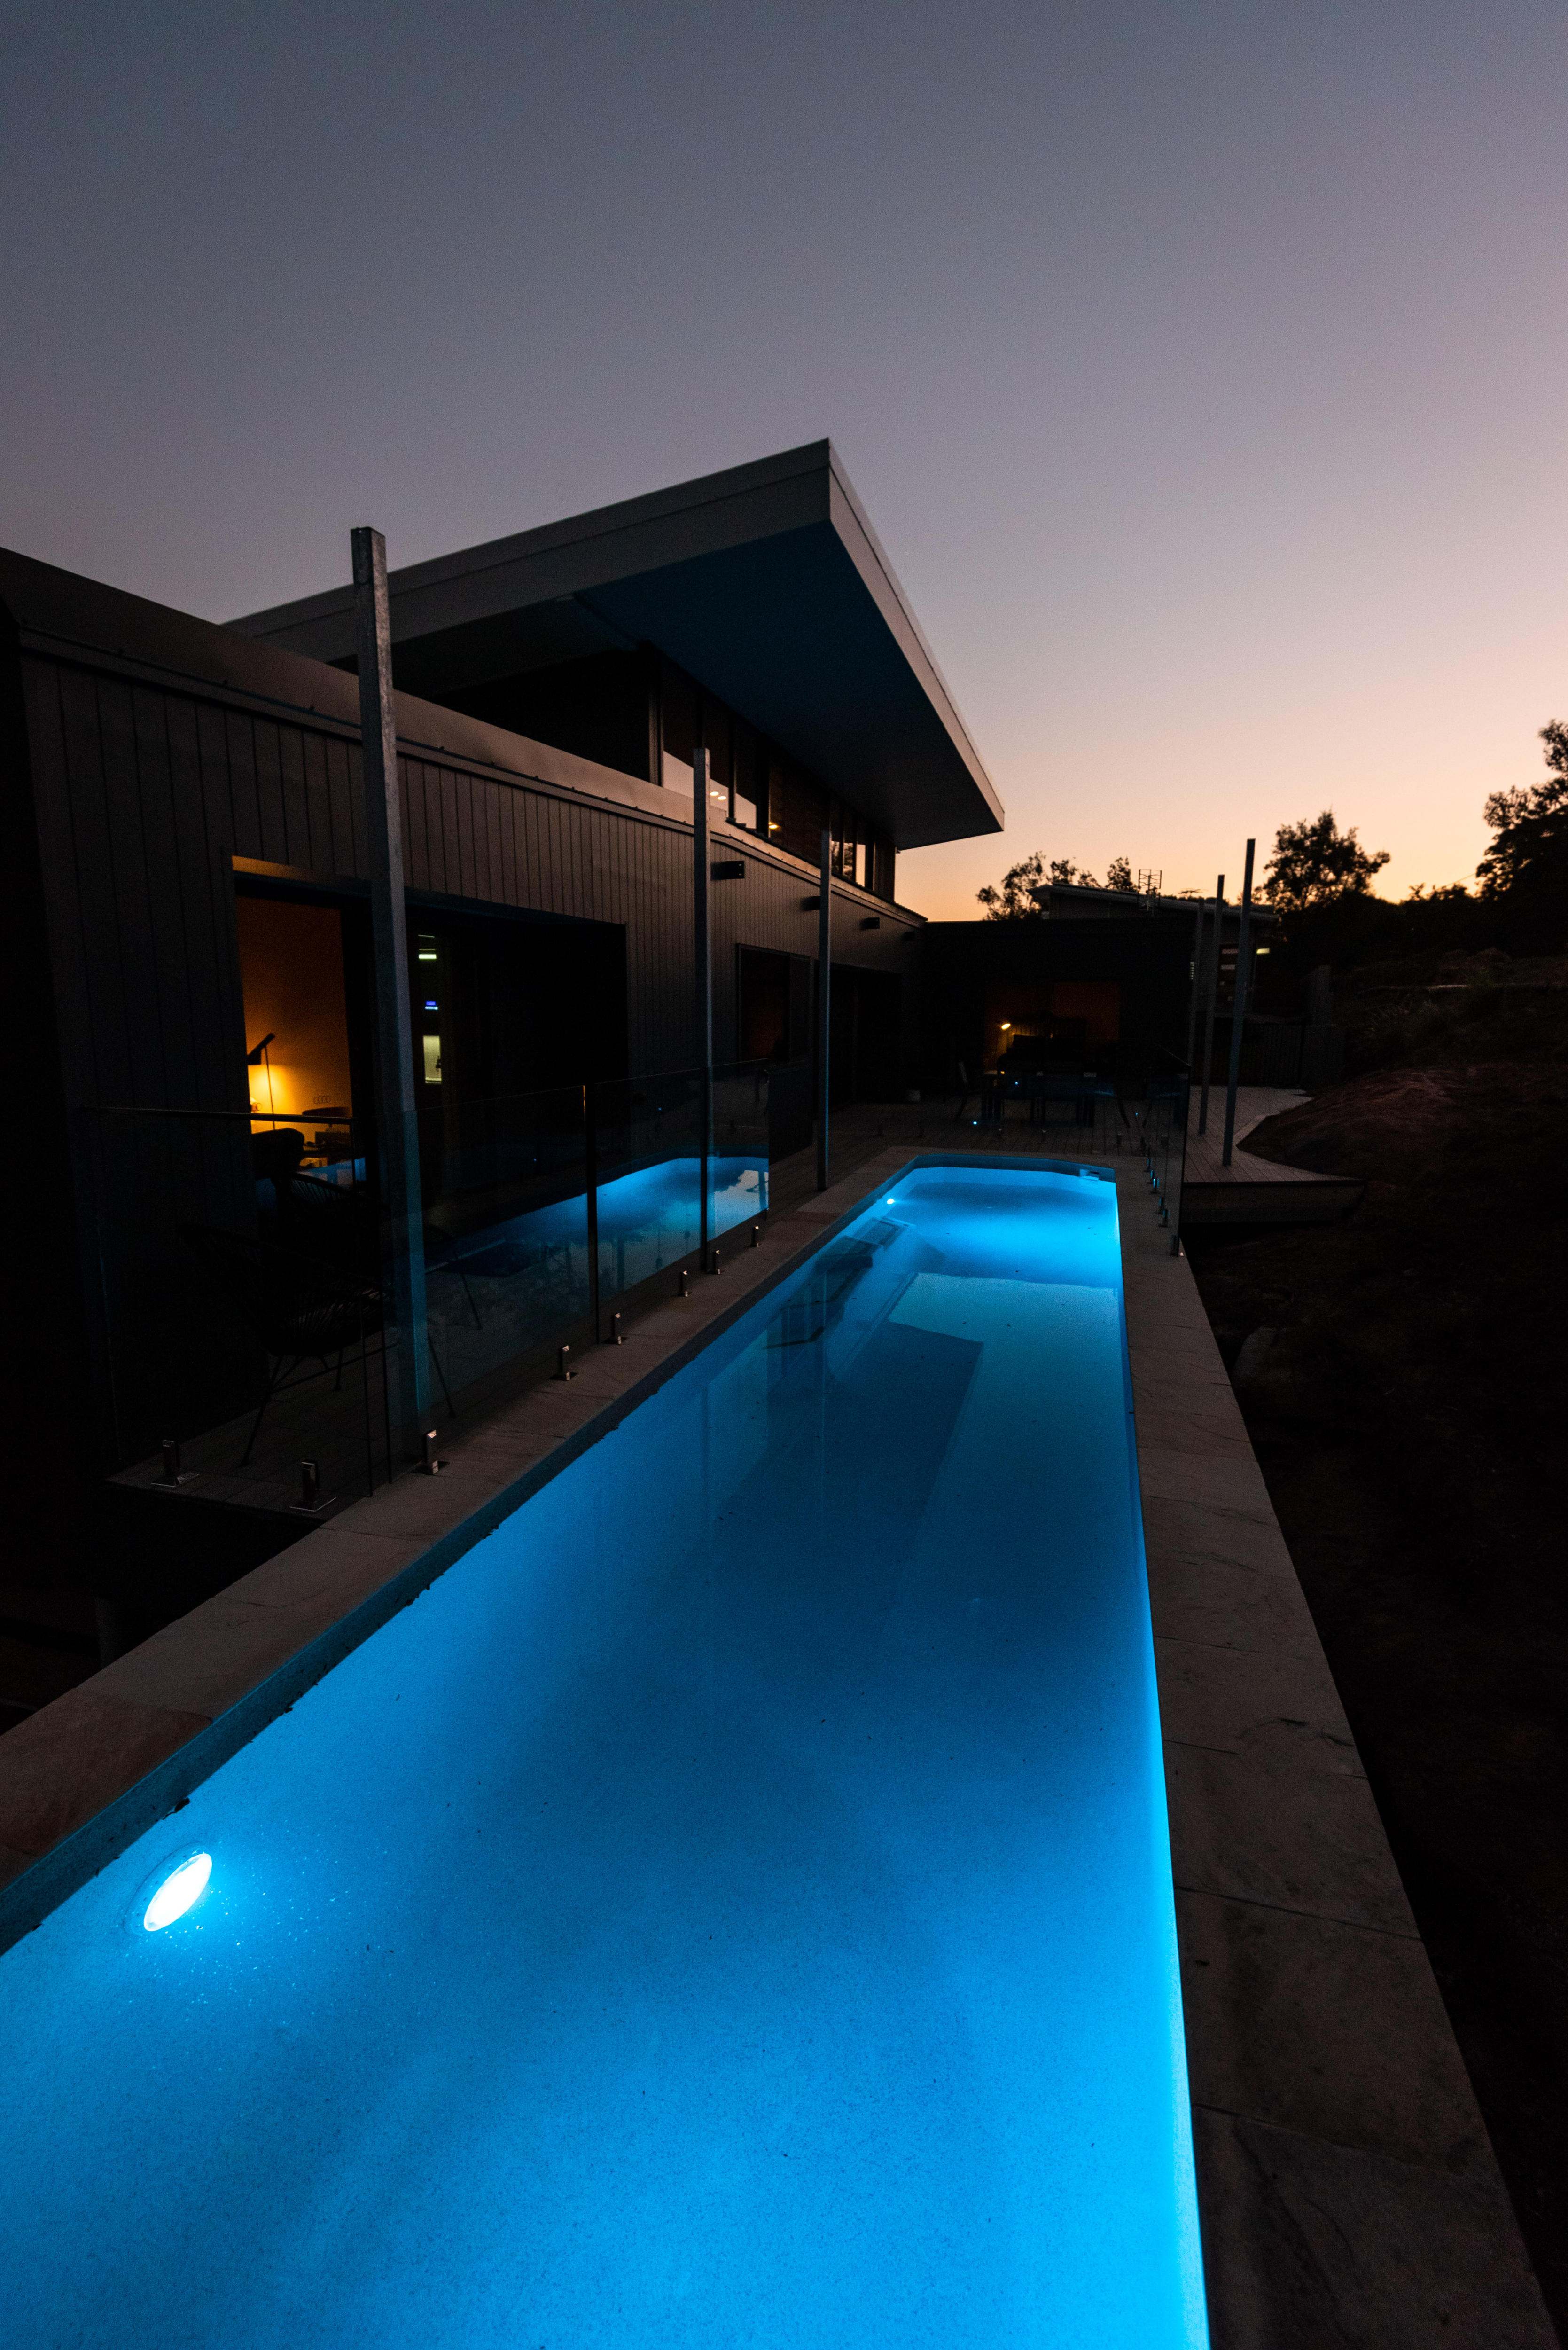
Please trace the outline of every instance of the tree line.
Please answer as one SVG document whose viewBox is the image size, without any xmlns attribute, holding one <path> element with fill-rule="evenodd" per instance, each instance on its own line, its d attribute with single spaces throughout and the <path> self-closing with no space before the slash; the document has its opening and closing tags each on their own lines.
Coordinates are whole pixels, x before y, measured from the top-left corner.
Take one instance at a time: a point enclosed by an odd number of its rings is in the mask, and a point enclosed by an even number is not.
<svg viewBox="0 0 1568 2350">
<path fill-rule="evenodd" d="M 1547 770 L 1544 779 L 1489 795 L 1482 810 L 1493 838 L 1476 870 L 1477 891 L 1463 882 L 1411 889 L 1403 904 L 1454 909 L 1480 906 L 1495 914 L 1507 913 L 1511 927 L 1531 935 L 1568 919 L 1568 723 L 1554 719 L 1540 729 Z M 1331 808 L 1314 817 L 1280 827 L 1263 872 L 1261 893 L 1286 917 L 1360 899 L 1374 900 L 1373 884 L 1391 852 L 1362 848 L 1355 827 L 1342 831 Z M 976 894 L 990 920 L 1044 920 L 1036 893 L 1060 884 L 1134 891 L 1133 871 L 1127 858 L 1113 858 L 1104 886 L 1067 858 L 1049 860 L 1038 850 L 1007 870 L 999 888 L 988 885 Z"/>
</svg>

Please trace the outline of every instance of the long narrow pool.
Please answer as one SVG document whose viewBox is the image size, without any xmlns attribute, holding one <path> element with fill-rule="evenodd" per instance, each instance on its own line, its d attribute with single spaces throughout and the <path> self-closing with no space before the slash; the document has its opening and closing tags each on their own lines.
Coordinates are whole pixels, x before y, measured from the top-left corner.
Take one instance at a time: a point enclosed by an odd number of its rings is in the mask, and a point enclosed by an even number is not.
<svg viewBox="0 0 1568 2350">
<path fill-rule="evenodd" d="M 1204 2326 L 1154 1673 L 1136 1487 L 1114 1184 L 1093 1174 L 916 1169 L 204 1783 L 189 1803 L 0 1960 L 7 2060 L 0 2102 L 5 2339 L 11 2345 L 327 2345 L 821 2350 L 1200 2345 Z M 171 1924 L 142 1922 L 171 1867 L 210 1855 L 205 1893 Z"/>
</svg>

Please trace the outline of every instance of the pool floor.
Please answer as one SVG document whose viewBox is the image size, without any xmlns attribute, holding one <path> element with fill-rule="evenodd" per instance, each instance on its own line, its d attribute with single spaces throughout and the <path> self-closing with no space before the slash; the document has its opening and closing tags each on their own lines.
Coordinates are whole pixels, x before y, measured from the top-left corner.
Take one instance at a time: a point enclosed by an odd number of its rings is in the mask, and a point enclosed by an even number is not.
<svg viewBox="0 0 1568 2350">
<path fill-rule="evenodd" d="M 1205 2341 L 1158 1733 L 1123 1337 L 1114 1185 L 1065 1174 L 921 1169 L 904 1180 L 202 1786 L 186 1807 L 0 1959 L 10 2061 L 0 2099 L 7 2342 L 16 2345 L 724 2345 L 1193 2346 Z M 190 1914 L 157 1934 L 140 1926 L 149 1885 L 192 1848 L 213 1855 L 211 1887 Z"/>
</svg>

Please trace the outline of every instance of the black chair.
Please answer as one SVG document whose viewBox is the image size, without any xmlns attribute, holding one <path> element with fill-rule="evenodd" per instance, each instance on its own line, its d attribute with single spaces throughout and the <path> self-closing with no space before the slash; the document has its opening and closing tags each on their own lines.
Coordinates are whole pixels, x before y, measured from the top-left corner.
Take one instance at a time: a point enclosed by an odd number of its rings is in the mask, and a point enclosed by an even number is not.
<svg viewBox="0 0 1568 2350">
<path fill-rule="evenodd" d="M 327 1263 L 339 1270 L 379 1278 L 380 1266 L 379 1226 L 375 1211 L 366 1192 L 310 1173 L 296 1173 L 279 1195 L 279 1234 L 284 1245 L 299 1253 Z M 454 1239 L 427 1219 L 421 1232 L 427 1273 L 448 1271 L 458 1274 L 476 1330 L 483 1326 L 462 1260 L 453 1255 Z"/>
<path fill-rule="evenodd" d="M 296 1172 L 278 1188 L 277 1239 L 287 1253 L 329 1268 L 339 1276 L 379 1282 L 379 1239 L 375 1209 L 365 1193 L 312 1175 Z"/>
<path fill-rule="evenodd" d="M 343 1357 L 348 1346 L 376 1334 L 382 1328 L 382 1300 L 379 1283 L 340 1274 L 330 1265 L 213 1227 L 182 1223 L 180 1235 L 199 1259 L 217 1296 L 269 1358 L 265 1392 L 239 1465 L 247 1465 L 267 1407 L 289 1373 L 309 1359 L 319 1362 L 324 1373 L 336 1355 L 335 1393 L 341 1385 Z"/>
<path fill-rule="evenodd" d="M 280 1191 L 299 1168 L 305 1149 L 305 1135 L 293 1128 L 279 1128 L 252 1134 L 253 1162 L 257 1179 L 270 1180 Z"/>
</svg>

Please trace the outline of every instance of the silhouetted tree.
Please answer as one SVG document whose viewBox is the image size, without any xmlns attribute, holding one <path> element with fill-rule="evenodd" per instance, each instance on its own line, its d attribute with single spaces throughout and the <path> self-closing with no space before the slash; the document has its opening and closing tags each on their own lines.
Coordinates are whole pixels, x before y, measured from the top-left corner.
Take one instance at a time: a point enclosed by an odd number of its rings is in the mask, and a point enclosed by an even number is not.
<svg viewBox="0 0 1568 2350">
<path fill-rule="evenodd" d="M 1332 811 L 1324 809 L 1316 819 L 1278 828 L 1272 855 L 1266 864 L 1262 893 L 1284 912 L 1354 896 L 1368 896 L 1375 875 L 1389 861 L 1390 851 L 1366 852 L 1360 847 L 1355 828 L 1341 833 Z"/>
<path fill-rule="evenodd" d="M 1040 919 L 1039 910 L 1031 892 L 1044 881 L 1045 870 L 1043 853 L 1036 851 L 1015 865 L 1003 875 L 1001 889 L 988 884 L 977 892 L 978 900 L 986 910 L 986 918 L 992 920 Z"/>
<path fill-rule="evenodd" d="M 1487 796 L 1482 814 L 1496 836 L 1477 868 L 1482 897 L 1494 898 L 1517 889 L 1532 894 L 1568 885 L 1568 723 L 1553 720 L 1540 730 L 1549 773 L 1535 785 L 1509 788 Z"/>
<path fill-rule="evenodd" d="M 977 899 L 986 910 L 986 919 L 1017 920 L 1043 918 L 1033 891 L 1052 885 L 1094 888 L 1098 886 L 1091 871 L 1078 868 L 1070 858 L 1052 859 L 1048 866 L 1042 852 L 1035 851 L 1004 873 L 1000 889 L 990 884 L 977 891 Z M 1135 886 L 1127 858 L 1113 859 L 1106 887 L 1131 890 Z"/>
</svg>

